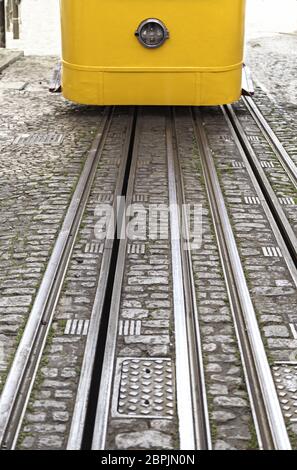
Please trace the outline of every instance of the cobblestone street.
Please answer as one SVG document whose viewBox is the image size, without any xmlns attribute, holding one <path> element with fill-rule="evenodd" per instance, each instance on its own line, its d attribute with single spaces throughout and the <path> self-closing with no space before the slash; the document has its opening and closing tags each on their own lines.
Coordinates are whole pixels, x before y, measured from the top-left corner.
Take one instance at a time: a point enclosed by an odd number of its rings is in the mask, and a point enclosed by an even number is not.
<svg viewBox="0 0 297 470">
<path fill-rule="evenodd" d="M 101 109 L 78 106 L 66 102 L 60 96 L 48 94 L 49 81 L 56 59 L 31 57 L 20 60 L 2 73 L 0 82 L 1 126 L 0 136 L 1 154 L 0 160 L 1 200 L 1 292 L 0 305 L 1 317 L 0 321 L 1 343 L 1 387 L 6 373 L 7 366 L 13 355 L 18 340 L 17 333 L 22 330 L 50 255 L 60 226 L 87 152 L 91 144 L 94 131 L 97 127 L 101 117 Z M 27 141 L 25 137 L 34 135 L 48 140 L 48 145 Z"/>
<path fill-rule="evenodd" d="M 297 447 L 297 291 L 296 287 L 297 179 L 297 0 L 286 0 L 287 15 L 281 13 L 278 1 L 270 1 L 271 17 L 266 19 L 268 0 L 249 0 L 245 57 L 255 82 L 254 102 L 267 121 L 273 143 L 262 130 L 244 99 L 228 107 L 108 107 L 79 105 L 66 100 L 61 94 L 49 94 L 49 85 L 60 54 L 59 0 L 23 0 L 21 7 L 21 39 L 17 41 L 8 32 L 7 51 L 0 51 L 0 447 L 24 450 L 103 449 L 168 451 L 181 448 L 211 448 L 215 450 L 250 450 Z M 160 211 L 179 204 L 201 208 L 200 247 L 182 250 L 174 237 L 175 222 L 180 229 L 180 213 L 170 212 L 168 226 L 156 229 L 151 238 L 142 234 L 150 222 L 142 217 L 154 205 Z M 29 354 L 25 343 L 33 311 L 41 312 L 31 339 L 34 347 L 23 375 L 14 384 L 12 375 L 16 354 Z M 11 384 L 29 393 L 26 399 L 21 392 L 19 402 L 4 402 Z M 261 407 L 279 418 L 280 429 L 268 436 L 261 429 L 269 429 L 269 413 L 264 414 Z M 123 226 L 137 214 L 136 235 L 130 239 L 122 236 Z M 132 215 L 124 213 L 118 201 L 122 196 L 137 209 Z M 204 411 L 203 419 L 182 419 L 201 407 Z M 261 342 L 255 349 L 250 337 L 253 326 Z M 121 233 L 117 240 L 101 239 L 103 228 L 113 236 Z M 4 395 L 3 413 L 8 413 L 5 425 L 1 425 L 1 399 Z M 55 252 L 60 239 L 64 240 L 59 260 Z M 264 369 L 269 385 L 263 387 Z M 100 372 L 97 377 L 92 368 L 94 363 Z M 185 312 L 182 320 L 175 311 Z M 39 289 L 49 279 L 46 290 Z M 192 431 L 196 442 L 187 437 Z M 7 422 L 13 431 L 6 431 Z"/>
</svg>

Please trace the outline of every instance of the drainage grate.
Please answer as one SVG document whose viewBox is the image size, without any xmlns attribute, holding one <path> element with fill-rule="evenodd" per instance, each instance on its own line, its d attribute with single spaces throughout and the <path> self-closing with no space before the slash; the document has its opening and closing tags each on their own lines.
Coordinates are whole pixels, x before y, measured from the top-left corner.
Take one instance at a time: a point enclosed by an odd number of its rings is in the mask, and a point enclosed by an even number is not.
<svg viewBox="0 0 297 470">
<path fill-rule="evenodd" d="M 144 194 L 134 194 L 133 197 L 133 202 L 148 202 L 149 200 L 149 199 L 148 195 Z"/>
<path fill-rule="evenodd" d="M 79 335 L 85 336 L 87 335 L 89 326 L 89 320 L 81 320 L 76 319 L 72 320 L 67 320 L 64 332 L 65 335 L 74 335 L 81 336 Z"/>
<path fill-rule="evenodd" d="M 297 422 L 297 363 L 289 364 L 282 363 L 284 364 L 277 364 L 272 367 L 277 389 L 281 405 L 285 418 L 292 422 Z"/>
<path fill-rule="evenodd" d="M 280 204 L 285 205 L 295 205 L 295 202 L 293 198 L 291 197 L 283 197 L 279 198 L 279 200 Z"/>
<path fill-rule="evenodd" d="M 271 161 L 261 161 L 261 164 L 262 168 L 274 168 L 275 166 L 273 162 Z"/>
<path fill-rule="evenodd" d="M 113 194 L 98 194 L 97 201 L 97 202 L 104 203 L 111 203 L 113 202 L 113 198 L 114 198 Z"/>
<path fill-rule="evenodd" d="M 263 247 L 262 249 L 265 257 L 282 257 L 282 253 L 279 247 Z"/>
<path fill-rule="evenodd" d="M 251 142 L 260 142 L 261 140 L 259 136 L 251 135 L 249 137 L 248 135 L 248 140 Z"/>
<path fill-rule="evenodd" d="M 48 145 L 57 146 L 59 145 L 63 142 L 64 138 L 64 134 L 48 133 L 46 134 L 22 134 L 16 137 L 13 142 L 13 145 Z"/>
<path fill-rule="evenodd" d="M 119 335 L 122 336 L 137 336 L 141 335 L 141 328 L 142 324 L 141 320 L 125 320 L 121 320 L 119 323 Z"/>
<path fill-rule="evenodd" d="M 128 254 L 145 254 L 146 249 L 145 244 L 128 244 Z"/>
<path fill-rule="evenodd" d="M 232 161 L 232 167 L 235 168 L 245 168 L 245 164 L 243 162 L 235 161 L 236 160 Z"/>
<path fill-rule="evenodd" d="M 93 241 L 94 242 L 87 243 L 85 246 L 84 252 L 87 253 L 98 254 L 102 254 L 104 250 L 104 243 Z"/>
<path fill-rule="evenodd" d="M 174 389 L 172 363 L 170 359 L 119 358 L 117 364 L 117 366 L 113 399 L 112 414 L 115 417 L 140 418 L 156 418 L 171 419 L 174 414 Z"/>
<path fill-rule="evenodd" d="M 260 201 L 258 197 L 256 196 L 257 197 L 251 196 L 247 196 L 249 197 L 244 197 L 244 200 L 246 204 L 253 205 L 259 205 L 260 203 Z"/>
</svg>

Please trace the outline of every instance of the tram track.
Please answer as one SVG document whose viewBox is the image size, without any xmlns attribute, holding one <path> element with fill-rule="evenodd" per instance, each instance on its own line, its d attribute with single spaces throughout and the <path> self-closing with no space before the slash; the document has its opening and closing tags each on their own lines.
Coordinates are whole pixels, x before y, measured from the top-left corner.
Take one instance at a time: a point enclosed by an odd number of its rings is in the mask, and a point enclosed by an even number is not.
<svg viewBox="0 0 297 470">
<path fill-rule="evenodd" d="M 101 362 L 100 369 L 93 368 L 90 386 L 88 405 L 88 410 L 84 424 L 84 429 L 81 435 L 78 434 L 80 421 L 79 422 L 80 405 L 75 411 L 72 421 L 70 437 L 68 444 L 68 449 L 78 449 L 82 447 L 86 449 L 94 448 L 99 449 L 104 448 L 109 408 L 111 397 L 111 393 L 113 370 L 113 364 L 115 357 L 116 340 L 119 320 L 118 315 L 121 291 L 120 287 L 123 279 L 125 262 L 125 257 L 127 246 L 127 239 L 125 235 L 118 243 L 114 264 L 110 264 L 108 270 L 108 274 L 112 279 L 109 289 L 109 297 L 105 306 L 105 313 L 108 320 L 103 338 L 99 328 L 97 337 L 93 337 L 93 344 L 92 348 L 96 349 L 95 362 Z M 129 146 L 130 154 L 130 167 L 127 174 L 126 187 L 124 193 L 126 206 L 131 204 L 136 165 L 136 156 L 134 151 L 135 143 L 138 139 L 138 123 L 136 123 L 133 138 L 130 142 Z M 116 212 L 120 213 L 117 230 L 121 233 L 125 226 L 126 222 L 126 213 L 123 207 Z M 81 390 L 85 390 L 85 384 L 83 375 L 79 385 Z M 103 351 L 100 344 L 103 339 L 105 345 Z M 86 375 L 86 379 L 90 380 Z"/>
<path fill-rule="evenodd" d="M 181 248 L 181 241 L 172 236 L 171 242 L 174 300 L 173 299 L 176 337 L 176 360 L 175 364 L 176 374 L 177 411 L 179 420 L 179 436 L 181 449 L 211 449 L 211 443 L 208 408 L 204 381 L 203 362 L 192 272 L 190 268 L 190 259 Z M 90 446 L 94 450 L 104 449 L 106 445 L 106 439 L 110 404 L 111 400 L 115 358 L 121 294 L 121 286 L 123 281 L 127 243 L 127 238 L 120 241 L 112 294 L 110 301 L 108 315 L 110 319 L 107 332 L 101 375 L 100 386 L 95 379 L 90 395 L 97 405 L 96 416 L 94 421 L 94 407 L 89 417 L 90 422 L 86 422 L 85 432 L 89 430 L 89 436 L 86 440 L 86 432 L 83 441 L 79 435 L 80 411 L 80 403 L 73 418 L 70 438 L 68 442 L 68 449 L 78 449 L 82 444 L 85 449 Z M 173 114 L 169 113 L 166 119 L 166 135 L 170 206 L 175 207 L 174 213 L 171 213 L 171 234 L 182 233 L 180 216 L 176 211 L 177 203 L 181 204 L 183 199 L 182 185 L 180 177 Z M 131 168 L 126 196 L 126 204 L 129 205 L 133 199 L 133 189 L 138 155 L 137 151 L 142 118 L 141 111 L 136 126 Z M 85 389 L 84 378 L 79 387 Z"/>
<path fill-rule="evenodd" d="M 102 121 L 98 130 L 71 201 L 37 295 L 30 315 L 17 350 L 1 395 L 0 404 L 1 415 L 0 420 L 0 447 L 4 449 L 13 449 L 16 444 L 26 408 L 49 333 L 58 300 L 81 222 L 86 206 L 107 135 L 109 131 L 115 108 L 107 107 L 105 111 Z"/>
<path fill-rule="evenodd" d="M 119 306 L 127 246 L 126 236 L 118 242 L 116 232 L 121 231 L 126 222 L 126 214 L 123 207 L 117 205 L 119 196 L 124 196 L 128 206 L 132 201 L 135 172 L 137 163 L 137 146 L 142 119 L 132 114 L 130 120 L 130 129 L 123 151 L 122 165 L 114 194 L 113 211 L 118 214 L 118 226 L 110 224 L 102 264 L 84 357 L 76 401 L 68 443 L 68 449 L 92 448 L 97 449 L 104 448 L 113 374 L 113 366 L 118 325 Z M 103 122 L 92 147 L 67 213 L 30 316 L 9 373 L 0 401 L 1 417 L 0 425 L 1 449 L 15 449 L 26 409 L 32 391 L 63 283 L 84 210 L 88 199 L 96 170 L 115 109 L 106 108 Z M 173 237 L 171 241 L 175 299 L 174 304 L 176 331 L 176 352 L 177 402 L 180 431 L 181 448 L 204 449 L 211 448 L 211 444 L 206 395 L 203 370 L 203 364 L 194 288 L 189 259 L 182 254 L 181 242 Z M 176 151 L 174 121 L 171 114 L 167 119 L 167 151 L 170 192 L 170 204 L 175 205 L 182 202 L 182 184 L 178 175 L 178 159 Z M 172 215 L 172 233 L 182 232 L 178 212 Z M 97 400 L 100 406 L 96 408 Z"/>
<path fill-rule="evenodd" d="M 207 146 L 201 123 L 196 115 L 194 119 L 196 123 L 197 135 L 203 161 L 205 179 L 217 234 L 217 238 L 236 329 L 245 377 L 249 393 L 256 431 L 260 449 L 290 449 L 290 443 L 272 376 L 259 330 L 255 313 L 237 251 L 226 209 L 217 205 L 223 200 L 211 161 L 211 155 Z M 184 384 L 181 393 L 185 395 L 184 383 L 191 383 L 190 376 L 196 378 L 188 392 L 187 402 L 192 404 L 192 413 L 185 409 L 179 416 L 182 422 L 180 436 L 184 438 L 181 448 L 211 449 L 211 445 L 204 377 L 199 371 L 203 370 L 203 366 L 197 310 L 195 308 L 195 289 L 193 285 L 191 262 L 185 252 L 174 245 L 172 253 L 178 254 L 179 259 L 173 262 L 173 271 L 176 271 L 176 284 L 173 291 L 177 294 L 176 301 L 182 311 L 187 305 L 188 311 L 178 315 L 176 319 L 187 318 L 188 325 L 177 324 L 177 341 L 181 343 L 176 347 L 183 349 L 187 343 L 189 351 L 184 355 L 180 352 L 177 357 L 177 382 Z M 112 380 L 117 328 L 118 328 L 119 292 L 117 287 L 113 303 L 113 321 L 109 327 L 108 337 L 110 344 L 105 352 L 104 381 L 100 388 L 97 412 L 94 429 L 92 449 L 104 449 L 107 429 L 108 413 L 111 397 Z M 172 203 L 184 200 L 179 164 L 174 122 L 174 111 L 167 120 L 167 139 L 169 180 L 171 174 Z M 183 369 L 183 381 L 178 376 L 178 361 L 180 356 L 184 370 L 185 358 L 191 366 L 187 378 Z M 124 263 L 120 262 L 121 267 L 116 285 L 122 283 Z M 178 224 L 177 215 L 172 217 L 173 223 L 171 228 L 174 234 L 179 228 L 173 224 Z M 193 418 L 191 436 L 186 439 L 185 428 L 191 429 L 191 414 Z M 122 259 L 125 255 L 125 242 L 122 242 Z M 179 285 L 177 280 L 183 278 L 183 286 Z M 193 396 L 193 391 L 199 389 L 198 396 Z M 192 340 L 186 339 L 186 335 L 192 335 Z M 177 184 L 178 190 L 172 189 Z M 250 337 L 246 334 L 248 329 Z"/>
<path fill-rule="evenodd" d="M 112 211 L 118 214 L 117 225 L 109 224 L 87 339 L 71 426 L 67 445 L 67 449 L 105 449 L 115 370 L 117 337 L 119 327 L 121 292 L 125 271 L 125 261 L 127 254 L 127 237 L 116 237 L 130 221 L 119 198 L 124 196 L 126 206 L 133 202 L 136 169 L 138 162 L 138 148 L 146 110 L 130 109 L 127 135 L 123 146 L 120 167 L 113 195 Z M 234 323 L 259 446 L 264 449 L 290 449 L 290 442 L 258 324 L 257 318 L 247 283 L 210 148 L 199 110 L 191 109 L 195 140 L 199 149 L 208 199 Z M 44 350 L 75 242 L 107 136 L 116 108 L 106 108 L 103 120 L 90 152 L 71 202 L 7 379 L 0 400 L 0 445 L 2 449 L 15 449 L 27 406 Z M 172 235 L 182 232 L 180 214 L 174 209 L 170 217 L 170 238 L 174 312 L 176 399 L 180 445 L 181 449 L 211 449 L 212 447 L 200 328 L 193 269 L 190 250 L 183 250 L 183 240 L 178 240 Z M 232 108 L 228 106 L 221 109 L 259 195 L 291 273 L 296 283 L 296 237 L 263 171 L 255 161 L 256 157 Z M 175 108 L 168 108 L 165 113 L 166 154 L 168 181 L 169 205 L 175 207 L 185 204 L 185 194 L 179 155 L 179 145 L 176 129 Z M 296 183 L 293 165 L 278 148 L 284 169 L 290 173 L 291 181 Z M 266 129 L 267 136 L 275 147 L 277 143 Z"/>
<path fill-rule="evenodd" d="M 232 229 L 212 156 L 199 111 L 193 113 L 194 128 L 196 129 L 197 141 L 199 146 L 205 181 L 219 249 L 235 326 L 245 378 L 248 389 L 254 421 L 260 448 L 265 449 L 290 449 L 290 443 L 269 365 L 259 329 L 256 315 L 245 277 Z"/>
<path fill-rule="evenodd" d="M 273 216 L 273 220 L 276 222 L 290 255 L 286 257 L 289 267 L 293 262 L 294 268 L 290 268 L 293 273 L 297 264 L 297 237 L 269 180 L 241 124 L 232 107 L 229 105 L 222 108 L 226 119 L 235 133 L 240 145 L 241 149 L 245 154 L 249 166 L 255 176 L 266 201 Z M 296 191 L 297 177 L 297 170 L 293 162 L 264 119 L 250 98 L 243 100 L 249 112 L 270 144 L 274 151 L 286 174 L 289 176 Z M 295 283 L 297 282 L 295 277 Z"/>
<path fill-rule="evenodd" d="M 208 400 L 207 396 L 205 378 L 205 370 L 203 359 L 203 350 L 202 346 L 199 314 L 197 306 L 197 298 L 195 286 L 194 273 L 191 255 L 190 236 L 190 231 L 187 218 L 183 222 L 183 231 L 182 248 L 180 253 L 182 264 L 182 274 L 184 282 L 184 300 L 186 312 L 185 317 L 187 322 L 186 331 L 188 337 L 189 351 L 189 359 L 191 371 L 192 384 L 194 427 L 196 439 L 196 448 L 201 449 L 212 450 L 212 444 Z M 170 158 L 174 157 L 170 167 L 176 169 L 172 176 L 172 180 L 176 182 L 176 201 L 179 207 L 185 207 L 186 201 L 184 182 L 182 176 L 182 172 L 181 161 L 179 153 L 179 143 L 176 128 L 176 118 L 175 111 L 173 108 L 170 115 L 170 123 L 168 125 L 168 139 L 172 139 L 174 144 L 172 148 Z"/>
<path fill-rule="evenodd" d="M 265 118 L 257 106 L 252 98 L 248 96 L 243 96 L 242 100 L 246 108 L 249 112 L 266 139 L 274 150 L 277 157 L 280 163 L 290 177 L 293 184 L 296 189 L 297 187 L 297 170 L 296 166 L 294 162 L 276 135 L 267 122 Z"/>
<path fill-rule="evenodd" d="M 121 197 L 126 198 L 128 181 L 130 178 L 137 112 L 134 110 L 131 120 L 127 137 L 123 150 L 122 164 L 114 194 L 112 212 L 117 215 L 117 223 L 111 218 L 106 231 L 106 239 L 105 246 L 95 299 L 92 310 L 90 325 L 90 332 L 87 339 L 76 400 L 67 447 L 70 450 L 89 448 L 91 444 L 99 390 L 102 375 L 103 357 L 106 349 L 107 333 L 111 312 L 111 297 L 114 284 L 118 282 L 116 278 L 116 269 L 119 263 L 119 257 L 124 255 L 120 253 L 121 247 L 116 234 L 121 232 L 122 228 L 124 212 Z"/>
</svg>

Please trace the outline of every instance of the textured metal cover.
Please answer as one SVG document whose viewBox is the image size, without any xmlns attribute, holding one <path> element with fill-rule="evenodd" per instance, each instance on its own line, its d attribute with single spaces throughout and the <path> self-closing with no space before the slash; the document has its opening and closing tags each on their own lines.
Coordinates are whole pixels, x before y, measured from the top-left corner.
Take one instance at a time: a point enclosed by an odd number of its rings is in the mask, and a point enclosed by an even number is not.
<svg viewBox="0 0 297 470">
<path fill-rule="evenodd" d="M 115 383 L 113 397 L 112 413 L 113 417 L 156 418 L 171 419 L 174 414 L 174 387 L 172 363 L 170 359 L 159 358 L 155 359 L 131 358 L 119 358 L 117 364 Z"/>
<path fill-rule="evenodd" d="M 62 143 L 64 139 L 64 134 L 48 133 L 46 134 L 22 134 L 16 137 L 13 142 L 14 145 L 49 145 L 56 146 L 61 144 Z"/>
<path fill-rule="evenodd" d="M 292 364 L 280 364 L 273 366 L 273 373 L 275 380 L 281 405 L 285 418 L 292 422 L 297 422 L 297 362 Z"/>
</svg>

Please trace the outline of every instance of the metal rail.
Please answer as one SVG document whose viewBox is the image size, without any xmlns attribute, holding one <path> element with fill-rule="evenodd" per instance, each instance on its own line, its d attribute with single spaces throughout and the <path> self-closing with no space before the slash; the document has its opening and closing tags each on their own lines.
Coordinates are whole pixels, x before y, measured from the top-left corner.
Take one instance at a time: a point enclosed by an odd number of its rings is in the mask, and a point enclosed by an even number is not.
<svg viewBox="0 0 297 470">
<path fill-rule="evenodd" d="M 176 367 L 177 408 L 179 424 L 180 449 L 211 449 L 211 443 L 204 375 L 197 310 L 195 298 L 195 290 L 189 255 L 182 251 L 181 240 L 175 235 L 181 232 L 181 221 L 177 207 L 183 200 L 181 177 L 179 171 L 176 147 L 174 120 L 173 115 L 167 115 L 166 132 L 169 195 L 169 201 L 171 209 L 170 219 L 173 286 L 173 298 L 175 329 Z M 93 434 L 92 450 L 101 450 L 105 448 L 109 413 L 115 356 L 121 293 L 121 286 L 125 268 L 126 240 L 122 239 L 120 244 L 114 283 L 114 288 L 111 302 L 110 317 L 103 363 L 95 424 Z M 132 200 L 139 139 L 142 127 L 142 114 L 140 114 L 136 126 L 135 138 L 130 177 L 127 192 L 127 203 Z"/>
<path fill-rule="evenodd" d="M 98 130 L 71 201 L 38 292 L 22 337 L 9 372 L 0 400 L 0 447 L 4 449 L 13 449 L 15 446 L 41 358 L 51 326 L 55 309 L 70 259 L 82 217 L 85 209 L 97 168 L 115 109 L 109 107 L 105 109 L 103 117 Z"/>
<path fill-rule="evenodd" d="M 181 442 L 181 449 L 189 449 L 185 433 L 191 431 L 194 449 L 203 450 L 211 450 L 212 446 L 205 378 L 198 309 L 193 271 L 188 221 L 187 216 L 180 220 L 181 215 L 185 215 L 180 210 L 180 214 L 171 212 L 171 221 L 173 277 L 175 325 L 176 337 L 176 351 L 177 397 Z M 186 204 L 184 186 L 178 148 L 178 141 L 175 122 L 175 114 L 174 109 L 167 121 L 167 145 L 170 206 L 182 208 Z M 185 393 L 187 393 L 192 402 L 192 409 L 189 408 L 189 403 L 185 405 L 186 397 Z M 175 236 L 177 232 L 186 239 L 176 240 Z M 185 387 L 186 377 L 188 381 L 188 391 Z M 193 422 L 193 429 L 191 429 L 191 422 Z"/>
<path fill-rule="evenodd" d="M 92 381 L 92 376 L 94 372 L 94 363 L 104 308 L 104 297 L 103 293 L 107 290 L 110 273 L 112 269 L 112 260 L 115 235 L 114 231 L 118 229 L 115 226 L 114 220 L 111 220 L 107 229 L 107 234 L 98 283 L 90 321 L 89 333 L 87 337 L 77 394 L 76 399 L 67 446 L 67 450 L 80 450 L 83 444 L 83 441 Z M 133 139 L 134 125 L 136 113 L 133 107 L 131 114 L 126 138 L 122 152 L 121 166 L 116 186 L 114 193 L 113 214 L 117 214 L 120 209 L 118 206 L 118 199 L 122 194 L 129 155 L 131 143 Z M 100 374 L 99 370 L 95 373 Z"/>
<path fill-rule="evenodd" d="M 209 147 L 200 112 L 196 110 L 193 116 L 194 127 L 196 131 L 197 143 L 200 150 L 201 160 L 218 244 L 233 317 L 241 355 L 242 362 L 260 448 L 269 449 L 291 449 L 290 443 L 272 375 L 261 336 L 255 312 L 246 281 L 238 250 L 220 186 L 212 154 Z"/>
<path fill-rule="evenodd" d="M 296 189 L 297 185 L 297 168 L 294 162 L 281 143 L 269 125 L 257 106 L 251 97 L 242 97 L 243 102 L 255 121 L 259 128 L 274 151 L 275 154 L 281 164 L 290 177 L 292 182 Z"/>
<path fill-rule="evenodd" d="M 223 113 L 236 142 L 240 152 L 245 162 L 248 171 L 261 201 L 282 251 L 283 255 L 296 286 L 297 286 L 297 273 L 296 269 L 297 261 L 297 237 L 290 223 L 287 218 L 281 205 L 251 145 L 231 105 L 222 107 Z"/>
<path fill-rule="evenodd" d="M 191 383 L 191 375 L 189 359 L 189 348 L 187 331 L 186 316 L 185 294 L 183 282 L 183 274 L 182 255 L 180 239 L 181 229 L 181 222 L 178 207 L 174 153 L 175 155 L 173 139 L 172 116 L 167 118 L 166 129 L 167 158 L 168 170 L 169 204 L 171 209 L 170 214 L 171 251 L 173 294 L 173 305 L 175 329 L 176 369 L 176 383 L 177 409 L 179 421 L 180 448 L 190 450 L 195 449 L 195 441 L 193 403 L 193 399 L 190 385 Z"/>
</svg>

